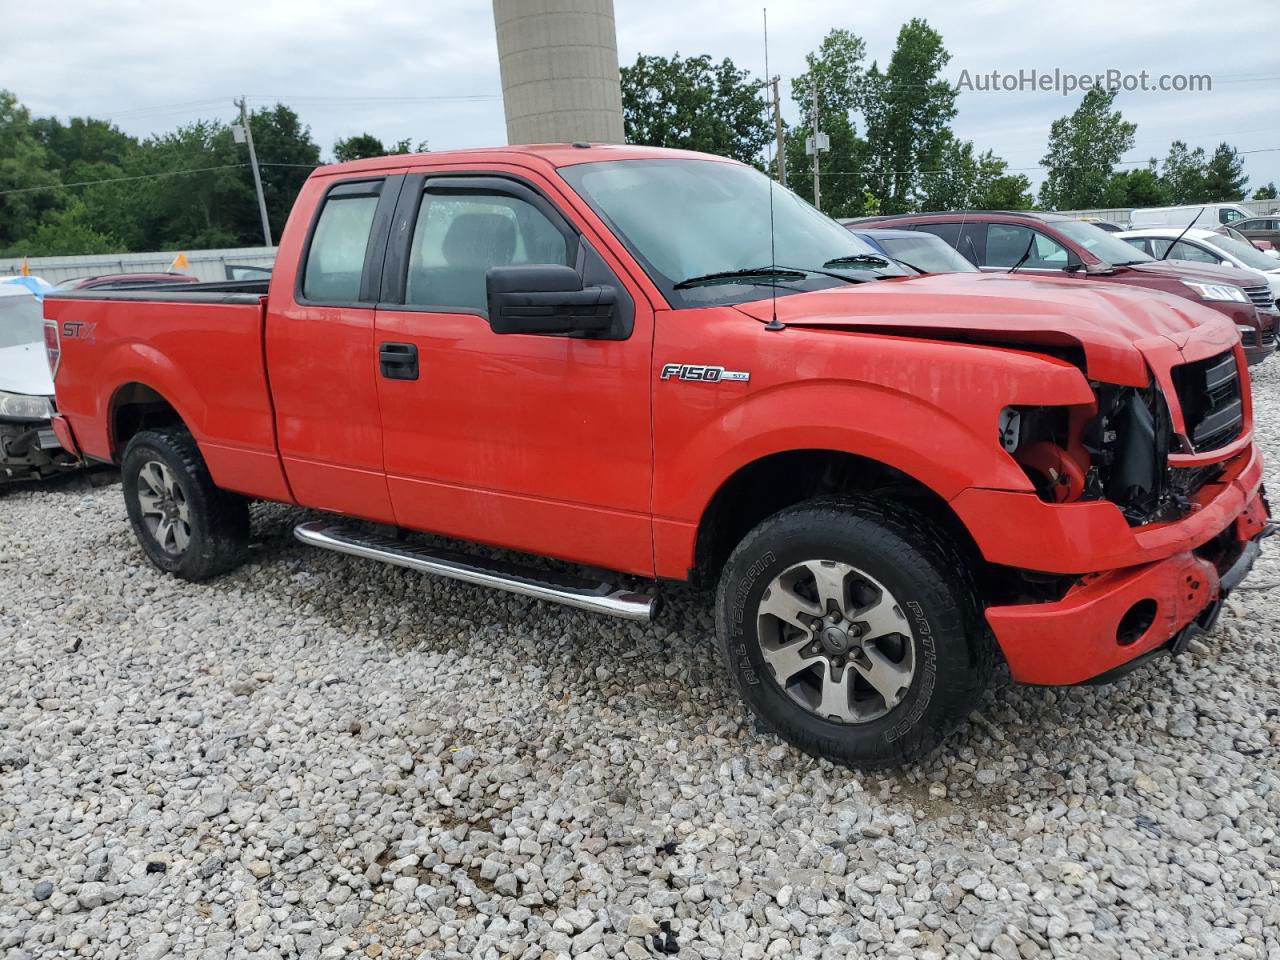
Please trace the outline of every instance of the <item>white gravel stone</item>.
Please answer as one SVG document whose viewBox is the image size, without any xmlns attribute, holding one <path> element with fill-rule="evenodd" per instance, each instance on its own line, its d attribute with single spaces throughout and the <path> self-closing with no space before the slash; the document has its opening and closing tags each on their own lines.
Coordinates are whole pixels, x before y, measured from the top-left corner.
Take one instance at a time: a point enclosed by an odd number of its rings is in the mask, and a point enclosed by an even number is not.
<svg viewBox="0 0 1280 960">
<path fill-rule="evenodd" d="M 862 775 L 807 758 L 754 729 L 723 677 L 707 597 L 675 587 L 657 624 L 629 624 L 306 549 L 290 537 L 301 512 L 267 504 L 253 507 L 256 548 L 243 570 L 201 586 L 164 577 L 143 561 L 129 531 L 118 487 L 79 478 L 0 492 L 0 651 L 0 956 L 19 958 L 371 958 L 464 960 L 649 957 L 666 921 L 686 958 L 951 958 L 1280 958 L 1280 715 L 1275 667 L 1280 655 L 1280 544 L 1269 541 L 1252 577 L 1228 599 L 1218 630 L 1178 660 L 1158 662 L 1109 687 L 1052 690 L 1016 687 L 1001 673 L 978 718 L 925 763 L 903 771 Z M 1256 373 L 1254 412 L 1273 490 L 1280 489 L 1280 359 Z"/>
</svg>

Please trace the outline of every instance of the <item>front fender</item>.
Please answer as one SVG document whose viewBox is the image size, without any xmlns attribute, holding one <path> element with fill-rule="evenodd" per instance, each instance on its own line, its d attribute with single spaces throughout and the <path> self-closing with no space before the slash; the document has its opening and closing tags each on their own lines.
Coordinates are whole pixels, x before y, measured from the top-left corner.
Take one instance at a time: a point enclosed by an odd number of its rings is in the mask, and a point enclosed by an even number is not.
<svg viewBox="0 0 1280 960">
<path fill-rule="evenodd" d="M 961 362 L 948 368 L 929 363 L 914 369 L 886 370 L 879 380 L 820 377 L 761 385 L 757 388 L 727 382 L 708 387 L 722 394 L 713 408 L 701 403 L 702 410 L 663 408 L 655 398 L 655 517 L 696 523 L 718 488 L 741 468 L 772 454 L 802 450 L 834 450 L 867 458 L 900 470 L 948 501 L 971 486 L 1018 491 L 1034 490 L 1023 472 L 998 444 L 997 433 L 1000 411 L 1010 404 L 1083 404 L 1093 402 L 1093 393 L 1079 371 L 1071 366 L 1013 352 L 993 351 L 1002 355 L 983 370 Z"/>
<path fill-rule="evenodd" d="M 1033 493 L 1032 483 L 997 441 L 1000 410 L 1009 405 L 1068 405 L 1093 403 L 1094 394 L 1080 371 L 1066 362 L 1013 350 L 851 334 L 823 333 L 812 349 L 797 349 L 784 354 L 732 357 L 736 369 L 752 370 L 752 381 L 687 385 L 660 381 L 654 395 L 654 507 L 656 560 L 659 571 L 683 572 L 691 564 L 698 527 L 716 493 L 745 467 L 776 454 L 809 450 L 844 452 L 892 467 L 949 501 L 970 487 Z M 835 336 L 851 349 L 833 349 Z"/>
</svg>

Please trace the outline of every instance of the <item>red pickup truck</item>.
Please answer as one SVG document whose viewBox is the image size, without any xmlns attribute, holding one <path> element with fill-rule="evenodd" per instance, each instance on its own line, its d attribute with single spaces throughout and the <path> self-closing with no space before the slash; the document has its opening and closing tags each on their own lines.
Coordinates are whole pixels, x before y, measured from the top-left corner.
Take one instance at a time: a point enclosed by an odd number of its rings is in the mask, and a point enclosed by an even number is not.
<svg viewBox="0 0 1280 960">
<path fill-rule="evenodd" d="M 1248 373 L 1235 326 L 1210 308 L 1160 293 L 1046 277 L 911 274 L 750 167 L 711 156 L 646 148 L 574 144 L 379 158 L 318 169 L 293 208 L 270 280 L 48 296 L 46 338 L 57 389 L 57 434 L 67 449 L 121 465 L 128 514 L 143 550 L 159 568 L 195 581 L 233 569 L 246 556 L 249 499 L 274 500 L 332 513 L 296 528 L 304 543 L 625 617 L 651 618 L 657 598 L 547 565 L 497 562 L 410 536 L 421 531 L 644 578 L 714 585 L 719 639 L 728 668 L 749 705 L 784 737 L 811 752 L 866 768 L 909 762 L 933 748 L 975 708 L 999 656 L 1022 683 L 1071 684 L 1108 680 L 1212 627 L 1224 596 L 1248 571 L 1270 526 L 1253 435 Z"/>
</svg>

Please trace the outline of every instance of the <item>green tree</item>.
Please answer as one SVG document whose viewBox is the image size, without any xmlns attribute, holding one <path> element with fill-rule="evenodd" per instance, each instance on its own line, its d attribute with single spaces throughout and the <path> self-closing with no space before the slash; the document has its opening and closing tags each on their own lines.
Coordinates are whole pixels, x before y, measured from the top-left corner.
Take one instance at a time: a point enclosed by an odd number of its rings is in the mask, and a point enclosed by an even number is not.
<svg viewBox="0 0 1280 960">
<path fill-rule="evenodd" d="M 384 156 L 388 153 L 381 140 L 372 134 L 362 133 L 345 138 L 341 138 L 334 143 L 333 151 L 335 161 L 340 163 L 367 158 Z"/>
<path fill-rule="evenodd" d="M 1104 206 L 1111 207 L 1138 207 L 1161 206 L 1169 204 L 1169 194 L 1166 186 L 1156 172 L 1156 161 L 1153 159 L 1147 168 L 1139 168 L 1115 173 L 1108 182 L 1105 195 Z"/>
<path fill-rule="evenodd" d="M 105 166 L 119 170 L 124 167 L 135 154 L 139 145 L 137 139 L 121 131 L 110 122 L 87 117 L 74 117 L 64 122 L 55 117 L 43 117 L 32 120 L 31 131 L 45 148 L 53 164 L 59 171 L 65 181 L 79 181 L 88 179 Z"/>
<path fill-rule="evenodd" d="M 852 113 L 861 106 L 863 93 L 865 44 L 860 37 L 848 30 L 834 29 L 827 34 L 817 50 L 806 55 L 807 70 L 791 82 L 792 97 L 803 119 L 795 128 L 788 128 L 785 140 L 788 186 L 810 202 L 814 200 L 812 175 L 815 157 L 806 153 L 805 142 L 812 134 L 815 88 L 818 93 L 818 120 L 821 131 L 829 137 L 830 146 L 818 159 L 821 178 L 821 209 L 832 216 L 855 216 L 878 211 L 879 195 L 865 172 L 868 161 L 868 143 L 858 136 Z"/>
<path fill-rule="evenodd" d="M 727 57 L 716 65 L 708 55 L 681 58 L 678 53 L 671 57 L 638 55 L 635 64 L 621 68 L 622 101 L 626 142 L 702 151 L 730 157 L 749 163 L 756 163 L 765 144 L 774 136 L 761 83 Z"/>
<path fill-rule="evenodd" d="M 1133 145 L 1136 125 L 1124 120 L 1120 112 L 1113 109 L 1117 91 L 1094 88 L 1087 92 L 1075 112 L 1052 122 L 1047 151 L 1041 162 L 1048 171 L 1040 192 L 1040 203 L 1051 209 L 1077 209 L 1101 206 L 1105 203 L 1107 187 L 1113 175 L 1113 168 Z"/>
<path fill-rule="evenodd" d="M 1277 188 L 1275 182 L 1268 182 L 1267 184 L 1257 189 L 1254 194 L 1253 199 L 1258 200 L 1272 200 L 1277 199 Z"/>
<path fill-rule="evenodd" d="M 20 256 L 26 252 L 17 244 L 31 236 L 43 216 L 59 207 L 62 201 L 62 192 L 54 189 L 61 181 L 48 152 L 33 133 L 30 112 L 20 104 L 13 93 L 0 88 L 0 249 Z"/>
<path fill-rule="evenodd" d="M 1205 183 L 1207 161 L 1204 149 L 1199 147 L 1189 151 L 1186 143 L 1175 139 L 1164 162 L 1160 180 L 1165 188 L 1169 204 L 1184 204 L 1204 201 Z"/>
<path fill-rule="evenodd" d="M 919 197 L 921 171 L 937 170 L 950 140 L 949 124 L 956 114 L 957 89 L 939 75 L 951 58 L 939 34 L 922 19 L 914 18 L 900 29 L 894 51 L 883 74 L 875 63 L 866 74 L 862 97 L 871 168 L 878 172 L 876 187 L 885 213 L 897 213 L 909 211 Z"/>
<path fill-rule="evenodd" d="M 1224 142 L 1218 145 L 1205 167 L 1203 200 L 1207 202 L 1221 202 L 1238 200 L 1245 197 L 1248 178 L 1244 173 L 1244 162 L 1234 147 Z"/>
<path fill-rule="evenodd" d="M 32 233 L 24 249 L 24 255 L 39 256 L 61 256 L 95 254 L 118 252 L 121 248 L 119 241 L 98 229 L 88 208 L 81 199 L 75 198 L 45 216 Z"/>
<path fill-rule="evenodd" d="M 404 138 L 386 147 L 379 138 L 369 133 L 362 133 L 345 138 L 341 138 L 334 143 L 334 162 L 346 162 L 354 160 L 384 156 L 426 152 L 428 148 L 427 140 L 420 141 L 414 147 L 410 138 Z"/>
<path fill-rule="evenodd" d="M 1022 175 L 1008 173 L 1006 162 L 989 150 L 975 156 L 972 141 L 961 141 L 948 134 L 940 148 L 936 169 L 922 172 L 916 194 L 920 209 L 940 211 L 963 209 L 1029 209 L 1033 202 L 1029 179 Z"/>
</svg>

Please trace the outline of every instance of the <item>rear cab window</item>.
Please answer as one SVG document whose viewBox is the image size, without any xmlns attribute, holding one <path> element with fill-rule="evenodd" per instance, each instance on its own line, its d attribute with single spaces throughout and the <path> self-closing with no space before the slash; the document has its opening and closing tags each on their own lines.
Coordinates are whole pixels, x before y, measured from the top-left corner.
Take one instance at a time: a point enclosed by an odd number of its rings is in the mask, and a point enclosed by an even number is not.
<svg viewBox="0 0 1280 960">
<path fill-rule="evenodd" d="M 384 180 L 366 180 L 338 184 L 330 189 L 325 197 L 310 237 L 300 291 L 303 302 L 337 305 L 355 303 L 365 299 L 361 295 L 370 238 L 384 185 Z"/>
</svg>

